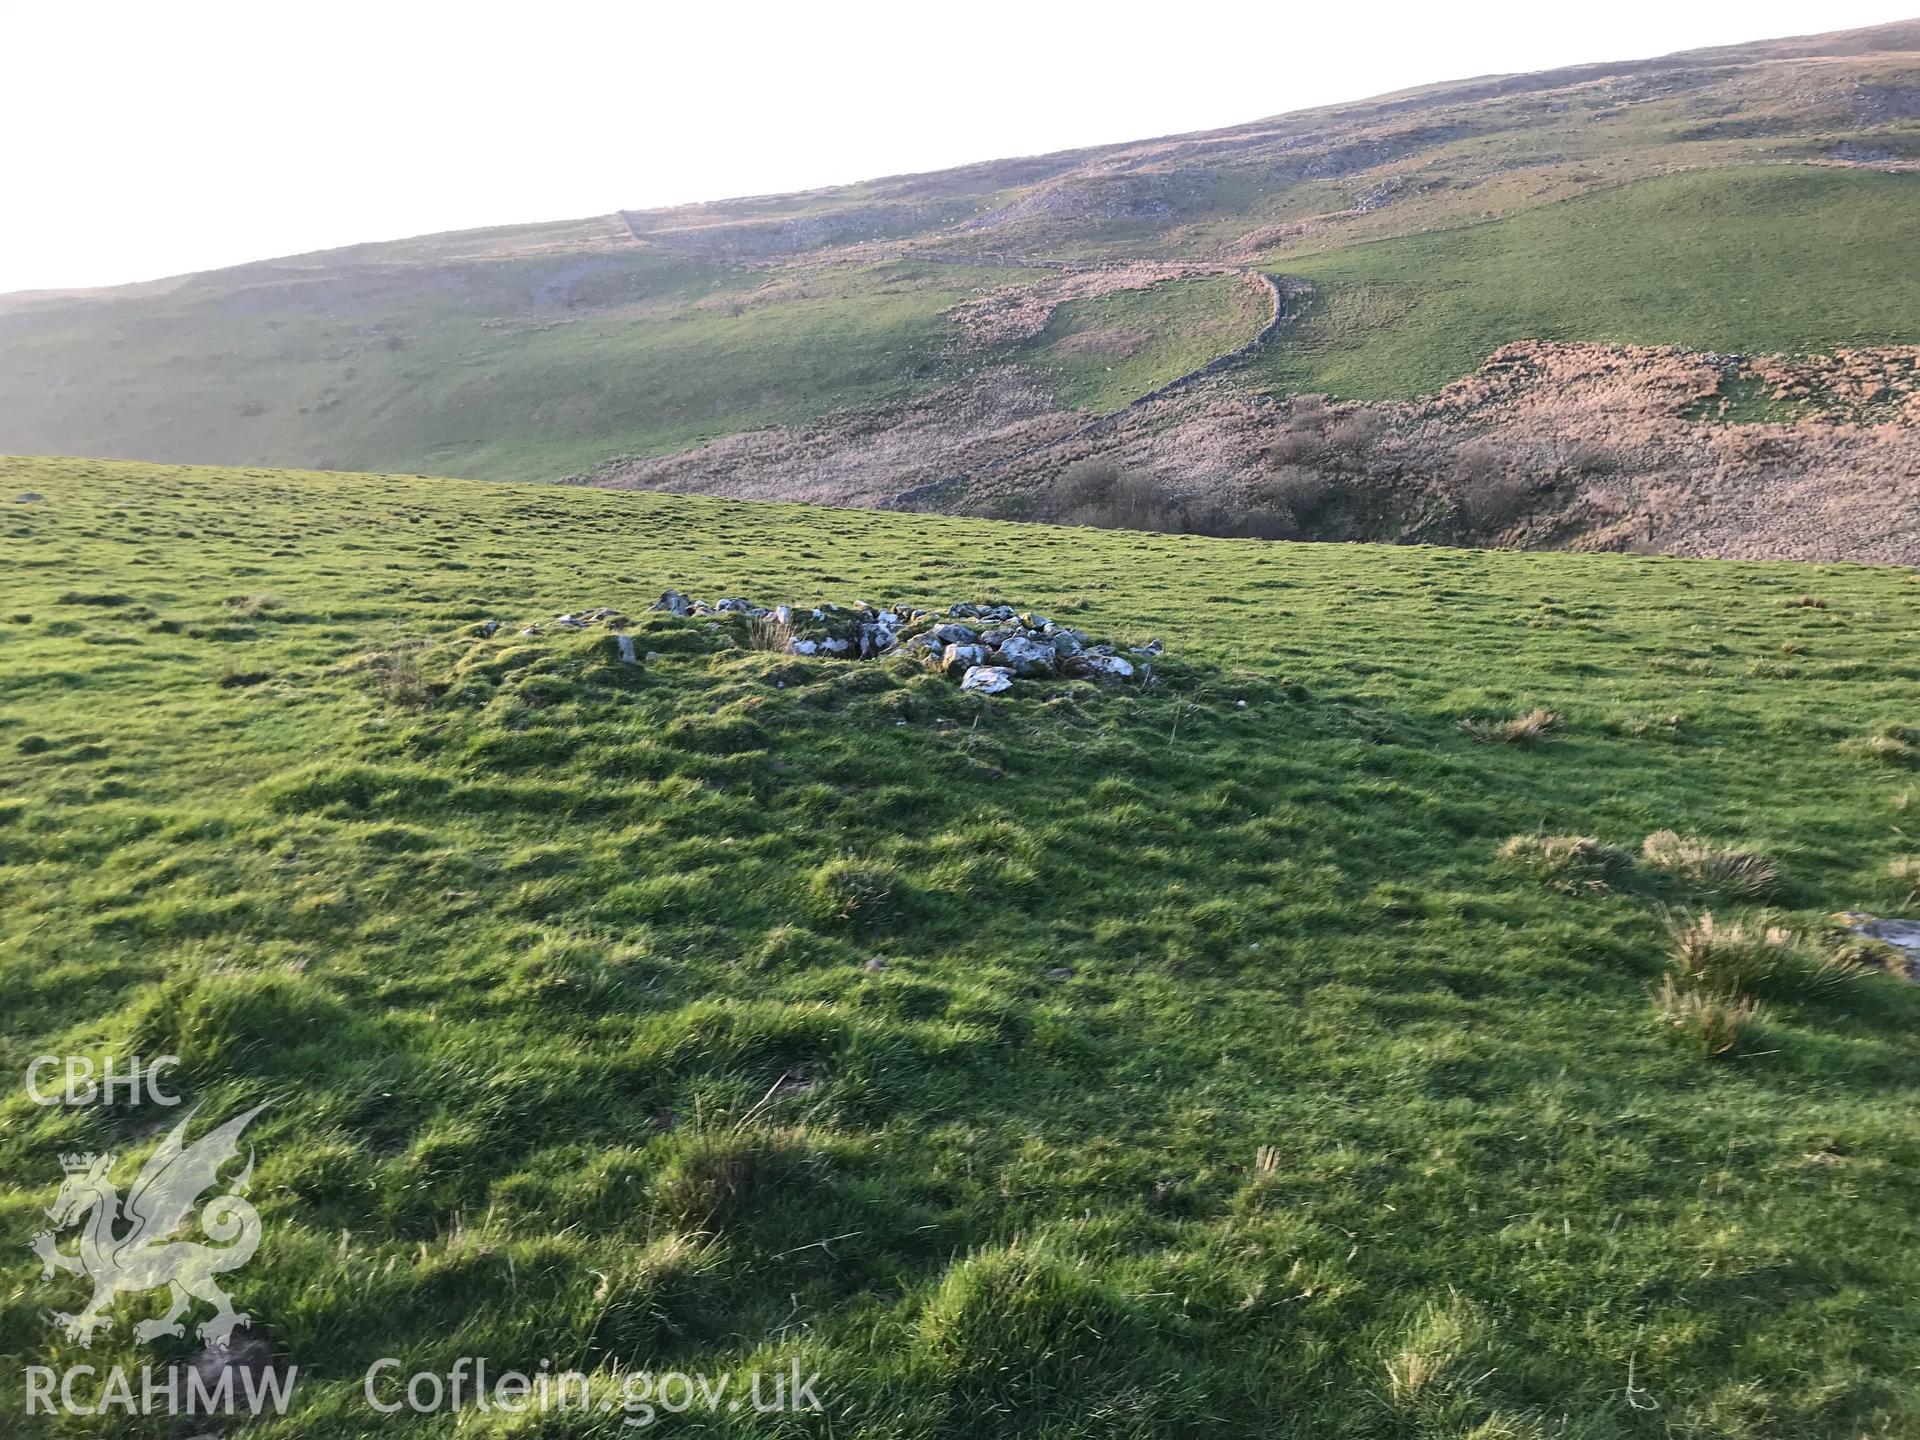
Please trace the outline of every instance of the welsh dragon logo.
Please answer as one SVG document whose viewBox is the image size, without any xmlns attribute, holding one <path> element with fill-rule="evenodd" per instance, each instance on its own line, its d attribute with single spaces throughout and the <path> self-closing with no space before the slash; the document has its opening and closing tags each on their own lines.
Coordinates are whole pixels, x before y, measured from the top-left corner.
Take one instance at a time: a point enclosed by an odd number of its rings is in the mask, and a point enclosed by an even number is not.
<svg viewBox="0 0 1920 1440">
<path fill-rule="evenodd" d="M 254 1165 L 250 1149 L 244 1170 L 201 1208 L 198 1223 L 215 1246 L 174 1238 L 205 1191 L 217 1183 L 219 1169 L 238 1156 L 238 1137 L 265 1105 L 237 1116 L 189 1145 L 184 1141 L 192 1110 L 166 1137 L 135 1178 L 124 1202 L 110 1178 L 114 1155 L 63 1155 L 60 1160 L 67 1176 L 48 1215 L 54 1228 L 38 1233 L 31 1246 L 43 1263 L 43 1281 L 62 1271 L 87 1276 L 95 1289 L 80 1313 L 55 1312 L 52 1317 L 70 1339 L 90 1348 L 94 1332 L 110 1330 L 114 1321 L 106 1312 L 118 1294 L 169 1288 L 171 1304 L 164 1317 L 146 1320 L 133 1327 L 137 1341 L 185 1335 L 181 1319 L 195 1299 L 215 1306 L 215 1314 L 196 1328 L 201 1341 L 223 1349 L 235 1328 L 250 1323 L 216 1282 L 216 1277 L 243 1266 L 255 1253 L 262 1233 L 259 1215 L 244 1197 Z M 56 1249 L 56 1232 L 83 1225 L 75 1252 Z"/>
</svg>

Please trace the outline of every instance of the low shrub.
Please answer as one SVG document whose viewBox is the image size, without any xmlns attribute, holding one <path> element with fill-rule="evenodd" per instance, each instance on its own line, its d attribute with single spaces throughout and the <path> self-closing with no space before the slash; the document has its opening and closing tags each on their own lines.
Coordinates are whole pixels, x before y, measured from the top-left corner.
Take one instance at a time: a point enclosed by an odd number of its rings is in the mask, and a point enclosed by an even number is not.
<svg viewBox="0 0 1920 1440">
<path fill-rule="evenodd" d="M 1254 506 L 1289 516 L 1297 529 L 1304 531 L 1322 519 L 1340 492 L 1340 484 L 1331 477 L 1308 469 L 1289 467 L 1279 471 L 1274 478 L 1254 491 Z"/>
<path fill-rule="evenodd" d="M 1532 477 L 1509 468 L 1507 454 L 1491 440 L 1473 440 L 1462 446 L 1456 453 L 1451 474 L 1451 488 L 1457 506 L 1470 523 L 1484 530 L 1505 528 L 1532 506 L 1536 487 Z"/>
<path fill-rule="evenodd" d="M 1602 441 L 1590 438 L 1573 441 L 1565 451 L 1562 462 L 1563 469 L 1574 474 L 1587 475 L 1607 474 L 1618 468 L 1619 460 L 1612 448 Z"/>
<path fill-rule="evenodd" d="M 1276 469 L 1316 463 L 1324 457 L 1327 449 L 1327 438 L 1313 429 L 1287 428 L 1278 432 L 1267 448 L 1266 457 L 1269 465 Z"/>
</svg>

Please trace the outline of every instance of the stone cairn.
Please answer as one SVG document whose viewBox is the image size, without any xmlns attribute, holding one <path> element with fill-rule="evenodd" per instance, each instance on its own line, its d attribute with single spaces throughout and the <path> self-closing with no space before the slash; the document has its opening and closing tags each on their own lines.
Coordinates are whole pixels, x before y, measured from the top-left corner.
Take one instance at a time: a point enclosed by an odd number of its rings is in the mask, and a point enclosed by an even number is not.
<svg viewBox="0 0 1920 1440">
<path fill-rule="evenodd" d="M 648 610 L 683 617 L 745 615 L 761 629 L 770 646 L 795 655 L 860 660 L 906 656 L 959 681 L 961 690 L 990 695 L 1009 691 L 1017 680 L 1068 678 L 1144 682 L 1151 678 L 1151 661 L 1164 651 L 1159 639 L 1129 650 L 1010 604 L 952 604 L 944 612 L 900 605 L 758 606 L 745 599 L 696 600 L 670 588 Z M 625 624 L 625 617 L 611 610 L 599 609 L 559 615 L 551 624 L 559 630 L 582 630 L 592 623 Z M 631 637 L 617 635 L 622 660 L 635 662 Z M 519 633 L 534 636 L 543 627 L 532 624 Z"/>
</svg>

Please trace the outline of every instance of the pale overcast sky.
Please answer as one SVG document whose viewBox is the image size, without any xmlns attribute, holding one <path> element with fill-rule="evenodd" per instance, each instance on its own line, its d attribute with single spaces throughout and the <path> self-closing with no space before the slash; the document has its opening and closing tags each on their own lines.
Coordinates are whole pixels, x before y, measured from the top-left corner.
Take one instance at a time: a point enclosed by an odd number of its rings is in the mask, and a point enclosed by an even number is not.
<svg viewBox="0 0 1920 1440">
<path fill-rule="evenodd" d="M 119 283 L 368 240 L 801 188 L 1225 124 L 1423 83 L 1904 19 L 1917 3 L 1624 0 L 1589 7 L 1525 0 L 1475 4 L 1009 3 L 645 3 L 334 0 L 312 5 L 237 0 L 0 0 L 1 290 Z"/>
</svg>

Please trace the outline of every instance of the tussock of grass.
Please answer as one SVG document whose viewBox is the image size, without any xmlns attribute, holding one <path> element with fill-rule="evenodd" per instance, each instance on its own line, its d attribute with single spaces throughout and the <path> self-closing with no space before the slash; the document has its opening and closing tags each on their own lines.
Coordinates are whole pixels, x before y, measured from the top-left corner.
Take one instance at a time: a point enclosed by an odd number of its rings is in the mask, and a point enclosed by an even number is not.
<svg viewBox="0 0 1920 1440">
<path fill-rule="evenodd" d="M 1897 890 L 1904 891 L 1905 899 L 1900 903 L 1909 904 L 1920 898 L 1920 855 L 1910 855 L 1895 858 L 1889 862 L 1888 873 Z"/>
<path fill-rule="evenodd" d="M 1449 1303 L 1430 1305 L 1417 1317 L 1401 1348 L 1385 1362 L 1389 1397 L 1398 1408 L 1409 1409 L 1426 1408 L 1450 1392 L 1456 1395 L 1476 1383 L 1469 1369 L 1471 1353 L 1480 1342 L 1485 1326 L 1480 1316 L 1456 1296 Z"/>
<path fill-rule="evenodd" d="M 1856 964 L 1783 927 L 1752 922 L 1721 923 L 1709 912 L 1674 926 L 1670 959 L 1676 979 L 1692 992 L 1727 997 L 1758 994 L 1805 998 L 1827 993 L 1858 978 L 1865 972 Z"/>
<path fill-rule="evenodd" d="M 749 646 L 754 650 L 786 655 L 795 636 L 792 625 L 770 614 L 765 616 L 749 617 L 747 629 Z"/>
<path fill-rule="evenodd" d="M 1589 837 L 1569 835 L 1545 835 L 1534 833 L 1511 836 L 1500 848 L 1500 859 L 1530 874 L 1548 887 L 1570 894 L 1604 894 L 1633 868 L 1632 854 Z"/>
<path fill-rule="evenodd" d="M 883 863 L 839 858 L 820 867 L 807 880 L 807 898 L 809 910 L 816 919 L 829 923 L 872 923 L 882 919 L 890 908 L 897 904 L 903 883 L 897 871 Z"/>
<path fill-rule="evenodd" d="M 729 1132 L 680 1138 L 672 1158 L 653 1186 L 654 1209 L 662 1219 L 680 1231 L 704 1234 L 722 1233 L 752 1221 L 766 1207 L 769 1196 L 822 1182 L 826 1157 L 808 1146 L 800 1133 Z"/>
<path fill-rule="evenodd" d="M 1846 753 L 1881 763 L 1906 768 L 1920 768 L 1920 727 L 1904 726 L 1885 726 L 1875 732 L 1843 742 L 1842 748 Z"/>
<path fill-rule="evenodd" d="M 1655 993 L 1655 1007 L 1663 1022 L 1695 1044 L 1708 1058 L 1729 1055 L 1751 1040 L 1764 1018 L 1764 1007 L 1752 997 L 1730 996 L 1684 986 L 1668 975 Z"/>
<path fill-rule="evenodd" d="M 1775 863 L 1758 853 L 1717 846 L 1705 840 L 1683 836 L 1669 829 L 1648 834 L 1642 845 L 1642 860 L 1647 866 L 1692 891 L 1738 899 L 1763 899 L 1777 892 L 1782 879 Z"/>
<path fill-rule="evenodd" d="M 1563 718 L 1557 713 L 1541 707 L 1534 710 L 1503 719 L 1471 718 L 1460 721 L 1460 730 L 1482 743 L 1498 743 L 1526 745 L 1544 742 L 1557 738 L 1563 727 Z"/>
</svg>

